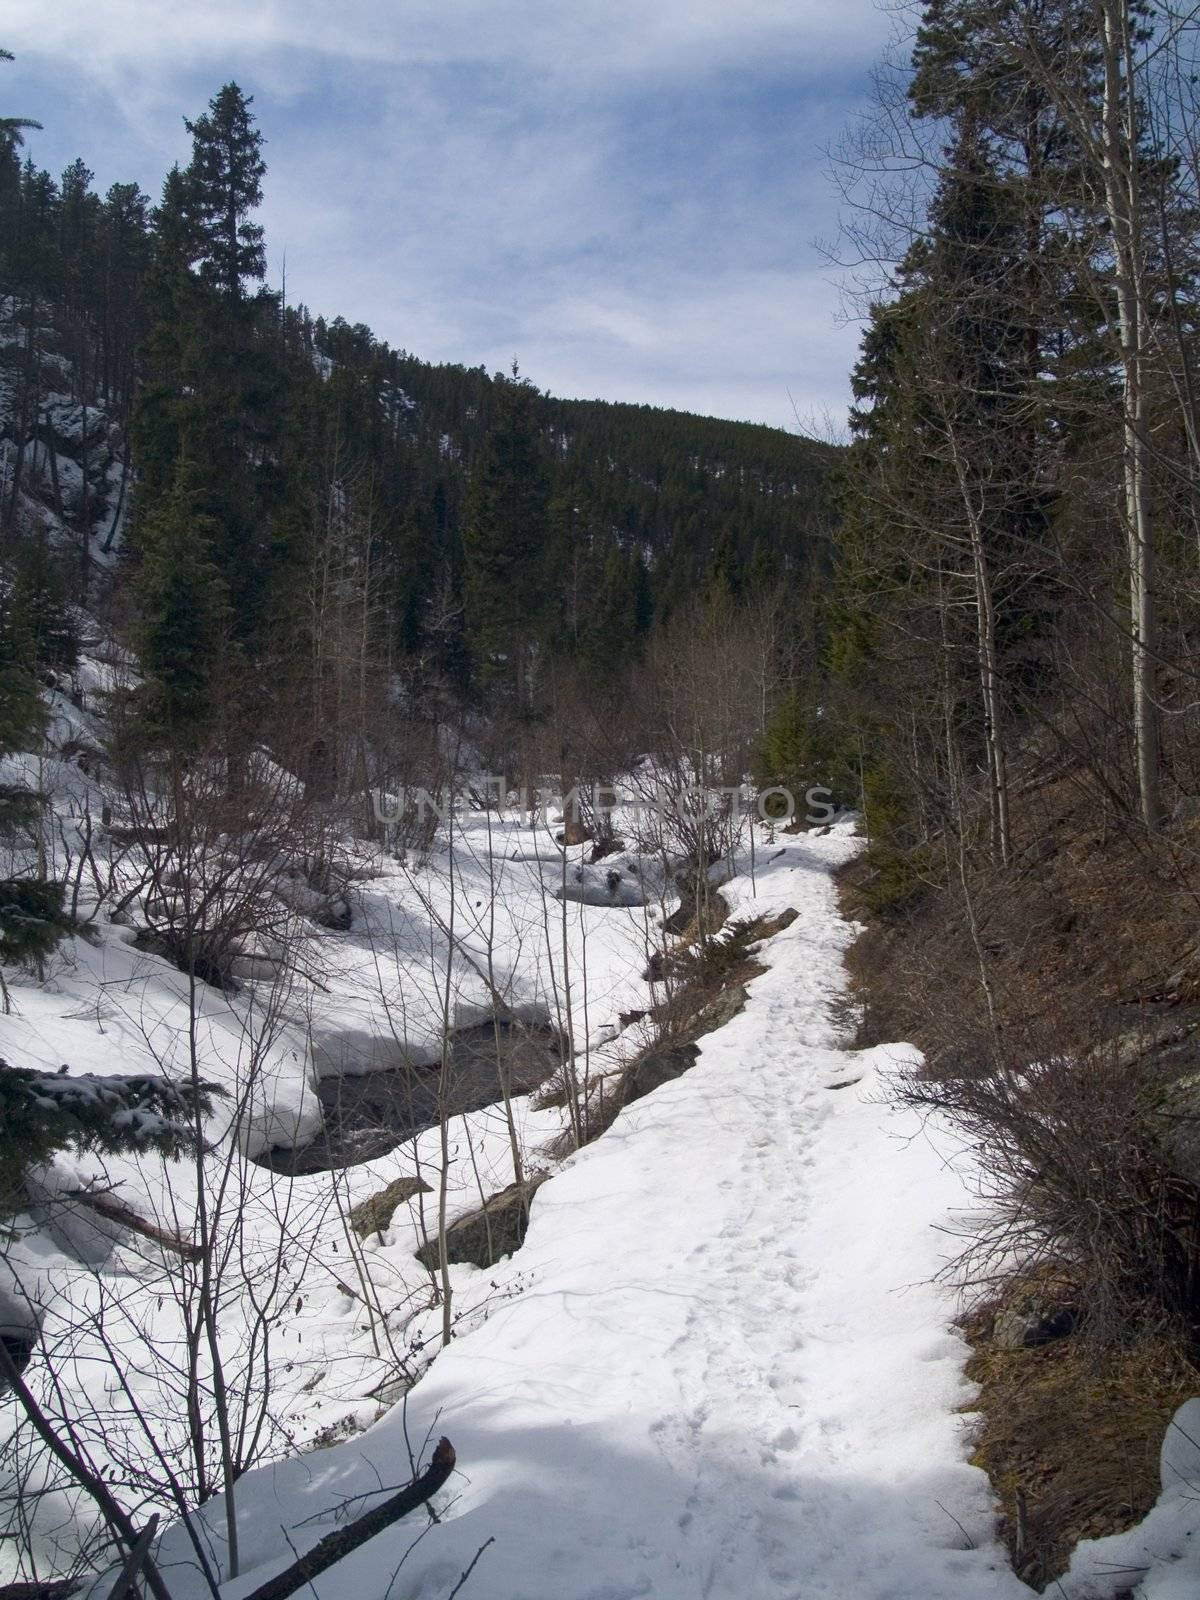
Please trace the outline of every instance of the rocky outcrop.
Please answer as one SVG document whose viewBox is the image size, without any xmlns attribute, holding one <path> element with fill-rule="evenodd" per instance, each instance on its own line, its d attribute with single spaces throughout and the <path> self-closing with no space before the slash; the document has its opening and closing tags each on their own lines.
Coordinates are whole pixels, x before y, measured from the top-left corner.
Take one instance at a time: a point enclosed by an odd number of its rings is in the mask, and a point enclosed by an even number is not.
<svg viewBox="0 0 1200 1600">
<path fill-rule="evenodd" d="M 628 1104 L 641 1098 L 663 1085 L 680 1077 L 694 1064 L 700 1052 L 696 1043 L 686 1043 L 674 1047 L 653 1049 L 633 1060 L 622 1076 L 623 1103 Z"/>
<path fill-rule="evenodd" d="M 447 1257 L 451 1264 L 467 1263 L 482 1268 L 489 1267 L 519 1248 L 525 1238 L 531 1201 L 547 1175 L 543 1174 L 509 1186 L 491 1197 L 478 1209 L 454 1221 L 447 1230 Z M 417 1251 L 417 1257 L 429 1271 L 437 1271 L 439 1264 L 439 1243 L 435 1236 Z"/>
<path fill-rule="evenodd" d="M 415 1176 L 402 1176 L 353 1208 L 350 1213 L 350 1222 L 355 1231 L 364 1238 L 383 1232 L 390 1226 L 396 1209 L 417 1194 L 432 1192 L 431 1186 Z"/>
<path fill-rule="evenodd" d="M 1030 1293 L 1004 1306 L 995 1314 L 991 1340 L 998 1349 L 1009 1351 L 1039 1348 L 1066 1336 L 1074 1330 L 1078 1319 L 1074 1307 L 1059 1304 L 1039 1294 Z"/>
</svg>

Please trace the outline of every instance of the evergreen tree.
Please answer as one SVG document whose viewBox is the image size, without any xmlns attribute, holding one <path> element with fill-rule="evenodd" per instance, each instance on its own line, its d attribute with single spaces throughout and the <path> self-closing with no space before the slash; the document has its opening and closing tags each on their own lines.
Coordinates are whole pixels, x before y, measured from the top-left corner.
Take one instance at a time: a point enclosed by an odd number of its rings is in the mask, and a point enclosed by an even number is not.
<svg viewBox="0 0 1200 1600">
<path fill-rule="evenodd" d="M 246 97 L 236 83 L 229 82 L 213 98 L 206 113 L 185 124 L 193 139 L 193 153 L 186 177 L 194 241 L 203 281 L 230 303 L 242 298 L 246 280 L 259 281 L 265 276 L 265 254 L 262 227 L 250 217 L 262 201 L 262 181 L 266 168 L 261 152 L 263 140 L 250 111 L 253 97 Z"/>
<path fill-rule="evenodd" d="M 0 757 L 33 750 L 40 745 L 44 729 L 44 714 L 32 670 L 33 646 L 17 603 L 16 585 L 9 574 L 0 583 Z M 39 808 L 37 797 L 24 787 L 0 783 L 0 838 L 11 841 L 19 830 L 35 818 Z"/>
<path fill-rule="evenodd" d="M 191 217 L 188 180 L 176 165 L 166 176 L 159 205 L 155 208 L 148 270 L 141 284 L 141 310 L 147 329 L 141 352 L 142 377 L 131 423 L 131 445 L 139 476 L 136 519 L 139 523 L 171 489 L 175 479 L 183 441 L 195 411 L 197 385 L 201 377 L 201 329 L 197 287 L 192 274 L 197 249 Z"/>
<path fill-rule="evenodd" d="M 464 533 L 468 633 L 483 683 L 507 682 L 519 714 L 529 711 L 529 670 L 534 647 L 544 637 L 551 600 L 542 567 L 547 544 L 549 477 L 538 434 L 538 391 L 514 375 L 511 380 L 496 376 L 494 421 L 472 475 Z"/>
<path fill-rule="evenodd" d="M 601 676 L 611 676 L 632 659 L 638 640 L 637 596 L 634 583 L 635 571 L 618 543 L 610 543 L 597 591 L 592 601 L 581 653 L 586 663 Z"/>
<path fill-rule="evenodd" d="M 0 156 L 10 154 L 22 145 L 25 130 L 41 130 L 42 124 L 27 117 L 0 117 Z M 0 48 L 0 62 L 12 62 L 14 58 L 11 52 Z"/>
<path fill-rule="evenodd" d="M 75 924 L 63 909 L 64 885 L 28 871 L 0 879 L 0 962 L 37 966 Z M 19 615 L 13 583 L 9 579 L 0 590 L 0 757 L 36 749 L 42 738 L 44 716 L 31 668 L 34 654 L 33 645 Z M 37 825 L 43 802 L 39 794 L 18 784 L 0 783 L 0 839 L 17 846 L 23 833 Z"/>
<path fill-rule="evenodd" d="M 119 1153 L 153 1148 L 170 1157 L 178 1155 L 194 1141 L 196 1110 L 207 1111 L 215 1087 L 202 1084 L 197 1095 L 189 1083 L 176 1083 L 164 1077 L 145 1075 L 117 1076 L 69 1075 L 65 1069 L 55 1074 L 14 1067 L 0 1059 L 0 1216 L 21 1205 L 20 1186 L 26 1171 L 65 1147 Z"/>
<path fill-rule="evenodd" d="M 44 537 L 35 537 L 26 544 L 17 558 L 12 598 L 14 630 L 26 649 L 29 666 L 35 674 L 47 669 L 69 672 L 76 666 L 79 650 L 79 632 L 75 616 L 67 603 L 62 573 Z"/>
<path fill-rule="evenodd" d="M 193 747 L 213 725 L 219 710 L 215 677 L 222 650 L 228 611 L 227 590 L 211 557 L 211 521 L 198 512 L 187 463 L 182 462 L 171 491 L 145 523 L 142 539 L 143 559 L 135 582 L 139 614 L 134 637 L 145 679 L 141 692 L 143 722 L 151 737 L 180 751 Z"/>
</svg>

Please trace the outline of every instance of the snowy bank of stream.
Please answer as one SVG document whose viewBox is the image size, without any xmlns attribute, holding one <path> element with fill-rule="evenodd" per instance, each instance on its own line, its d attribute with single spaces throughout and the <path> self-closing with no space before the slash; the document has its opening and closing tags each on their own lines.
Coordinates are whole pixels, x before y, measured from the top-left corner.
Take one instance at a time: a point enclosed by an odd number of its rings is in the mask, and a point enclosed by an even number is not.
<svg viewBox="0 0 1200 1600">
<path fill-rule="evenodd" d="M 224 1591 L 235 1600 L 325 1530 L 346 1498 L 402 1478 L 406 1440 L 436 1429 L 454 1440 L 461 1468 L 441 1498 L 441 1521 L 405 1556 L 424 1519 L 397 1526 L 316 1582 L 319 1596 L 443 1600 L 481 1545 L 493 1539 L 465 1592 L 500 1600 L 688 1600 L 799 1595 L 844 1600 L 966 1600 L 1027 1594 L 995 1541 L 992 1497 L 984 1475 L 966 1463 L 964 1347 L 949 1325 L 954 1305 L 933 1280 L 952 1244 L 937 1229 L 969 1200 L 947 1144 L 886 1103 L 882 1076 L 896 1061 L 888 1051 L 846 1052 L 832 1011 L 843 986 L 842 951 L 852 932 L 838 916 L 831 870 L 855 846 L 847 829 L 782 839 L 768 864 L 726 889 L 738 912 L 798 909 L 799 919 L 769 942 L 745 1012 L 703 1042 L 695 1068 L 632 1107 L 538 1192 L 524 1248 L 487 1274 L 497 1297 L 487 1320 L 446 1349 L 407 1400 L 358 1439 L 257 1473 L 240 1487 L 247 1573 Z M 187 1559 L 176 1535 L 169 1537 L 171 1559 Z"/>
<path fill-rule="evenodd" d="M 429 1366 L 439 1318 L 414 1252 L 428 1221 L 416 1196 L 362 1247 L 400 1344 L 421 1341 L 423 1373 L 403 1404 L 387 1409 L 395 1367 L 377 1349 L 347 1273 L 342 1211 L 398 1179 L 437 1172 L 438 1129 L 342 1174 L 343 1195 L 331 1213 L 327 1172 L 283 1180 L 312 1235 L 273 1368 L 277 1408 L 294 1446 L 366 1430 L 251 1471 L 236 1487 L 243 1575 L 222 1585 L 223 1600 L 243 1600 L 295 1554 L 409 1476 L 409 1445 L 444 1432 L 458 1451 L 458 1470 L 438 1499 L 438 1523 L 419 1512 L 355 1552 L 303 1591 L 319 1600 L 446 1600 L 481 1547 L 487 1546 L 462 1595 L 495 1600 L 1028 1600 L 996 1538 L 995 1502 L 985 1476 L 969 1464 L 970 1400 L 952 1293 L 937 1281 L 973 1199 L 969 1167 L 948 1131 L 890 1103 L 887 1075 L 912 1055 L 907 1046 L 849 1050 L 838 1017 L 851 929 L 839 915 L 832 872 L 857 847 L 846 823 L 826 833 L 779 837 L 722 890 L 736 915 L 799 914 L 763 946 L 745 1010 L 702 1041 L 692 1070 L 626 1108 L 602 1138 L 569 1159 L 536 1193 L 524 1247 L 488 1270 L 453 1266 L 457 1337 Z M 1144 1600 L 1180 1600 L 1197 1592 L 1198 1501 L 1175 1456 L 1170 1492 L 1138 1530 L 1081 1547 L 1061 1589 L 1067 1600 L 1115 1600 L 1145 1568 Z M 596 1072 L 619 1061 L 621 1043 L 605 1044 L 614 1016 L 643 1000 L 648 923 L 636 909 L 574 904 L 569 925 L 577 1003 Z M 512 1179 L 506 1125 L 492 1107 L 452 1121 L 449 1212 L 455 1216 Z M 530 1003 L 546 995 L 535 976 L 546 905 L 537 865 L 510 859 L 502 903 L 502 970 Z M 149 1336 L 174 1337 L 153 1253 L 125 1243 L 108 1264 Z M 250 1251 L 273 1249 L 280 1177 L 248 1161 L 241 1172 Z M 158 1553 L 175 1600 L 210 1596 L 180 1524 L 167 1528 Z M 562 1113 L 518 1100 L 514 1107 L 523 1148 L 538 1153 L 562 1127 Z M 323 1019 L 366 1015 L 349 959 Z M 224 1547 L 224 1510 L 217 1498 L 195 1517 L 215 1559 Z M 370 890 L 378 923 L 414 916 L 392 884 Z M 385 981 L 412 985 L 421 942 L 409 932 L 390 947 L 404 956 Z M 483 924 L 483 880 L 478 871 L 457 887 Z M 137 1176 L 151 1205 L 157 1184 L 148 1162 Z M 88 1599 L 108 1595 L 110 1573 Z"/>
</svg>

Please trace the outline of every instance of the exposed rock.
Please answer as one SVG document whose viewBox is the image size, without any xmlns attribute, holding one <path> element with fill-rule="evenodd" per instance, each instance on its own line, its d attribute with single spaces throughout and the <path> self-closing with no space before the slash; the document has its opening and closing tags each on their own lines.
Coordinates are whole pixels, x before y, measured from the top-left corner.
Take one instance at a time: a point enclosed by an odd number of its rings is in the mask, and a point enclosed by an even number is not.
<svg viewBox="0 0 1200 1600">
<path fill-rule="evenodd" d="M 713 1032 L 724 1026 L 742 1011 L 747 1001 L 747 991 L 741 983 L 734 983 L 727 986 L 697 1014 L 694 1030 L 698 1035 Z"/>
<path fill-rule="evenodd" d="M 775 917 L 771 918 L 764 917 L 754 926 L 753 931 L 756 940 L 763 940 L 772 937 L 788 928 L 797 920 L 798 912 L 793 908 L 787 908 Z"/>
<path fill-rule="evenodd" d="M 396 1179 L 381 1191 L 365 1200 L 350 1210 L 350 1222 L 356 1232 L 363 1238 L 385 1231 L 390 1225 L 396 1209 L 420 1192 L 432 1192 L 431 1186 L 415 1176 L 403 1176 Z"/>
<path fill-rule="evenodd" d="M 741 1012 L 746 1003 L 747 991 L 741 983 L 729 983 L 688 1020 L 685 1033 L 648 1050 L 628 1064 L 622 1076 L 623 1102 L 628 1104 L 683 1075 L 695 1062 L 699 1054 L 697 1040 L 723 1027 Z"/>
<path fill-rule="evenodd" d="M 696 1043 L 685 1043 L 677 1046 L 654 1050 L 630 1063 L 623 1076 L 624 1103 L 628 1104 L 643 1097 L 664 1084 L 680 1077 L 695 1063 L 699 1053 Z"/>
<path fill-rule="evenodd" d="M 447 1229 L 447 1258 L 453 1264 L 468 1263 L 484 1269 L 491 1266 L 520 1247 L 525 1237 L 532 1198 L 547 1176 L 539 1175 L 520 1184 L 513 1184 L 489 1198 L 481 1208 L 458 1219 Z M 416 1252 L 418 1258 L 429 1271 L 436 1271 L 439 1264 L 439 1244 L 435 1236 Z"/>
<path fill-rule="evenodd" d="M 1071 1334 L 1078 1318 L 1073 1308 L 1055 1304 L 1038 1295 L 1025 1295 L 996 1313 L 991 1338 L 997 1348 L 1011 1351 L 1038 1348 Z"/>
</svg>

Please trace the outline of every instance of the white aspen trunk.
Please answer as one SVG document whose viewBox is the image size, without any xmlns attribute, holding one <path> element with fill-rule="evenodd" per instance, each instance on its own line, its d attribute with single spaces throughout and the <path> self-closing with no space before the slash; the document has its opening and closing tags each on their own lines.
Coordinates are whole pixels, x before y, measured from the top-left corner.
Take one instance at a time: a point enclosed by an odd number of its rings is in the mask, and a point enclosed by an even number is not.
<svg viewBox="0 0 1200 1600">
<path fill-rule="evenodd" d="M 976 597 L 976 623 L 977 657 L 988 763 L 992 850 L 994 859 L 1006 867 L 1011 861 L 1011 839 L 1006 750 L 1003 735 L 1002 710 L 997 663 L 995 603 L 991 576 L 980 515 L 974 502 L 952 425 L 948 430 L 959 485 L 969 530 Z"/>
<path fill-rule="evenodd" d="M 1102 148 L 1105 207 L 1112 232 L 1123 385 L 1122 416 L 1126 530 L 1130 584 L 1132 683 L 1134 747 L 1141 817 L 1148 831 L 1158 828 L 1163 816 L 1158 717 L 1154 691 L 1154 661 L 1157 644 L 1154 532 L 1151 519 L 1146 442 L 1145 364 L 1147 340 L 1147 312 L 1142 270 L 1143 258 L 1131 28 L 1128 0 L 1094 0 L 1101 33 L 1104 80 Z"/>
<path fill-rule="evenodd" d="M 451 1042 L 454 997 L 453 966 L 455 945 L 456 895 L 454 812 L 451 804 L 447 829 L 447 858 L 449 878 L 449 906 L 446 934 L 447 938 L 441 1023 L 441 1051 L 438 1088 L 439 1140 L 440 1169 L 438 1189 L 438 1261 L 442 1316 L 442 1344 L 447 1346 L 453 1338 L 452 1290 L 449 1271 L 448 1238 L 449 1165 L 451 1157 L 449 1132 L 452 1061 Z"/>
</svg>

